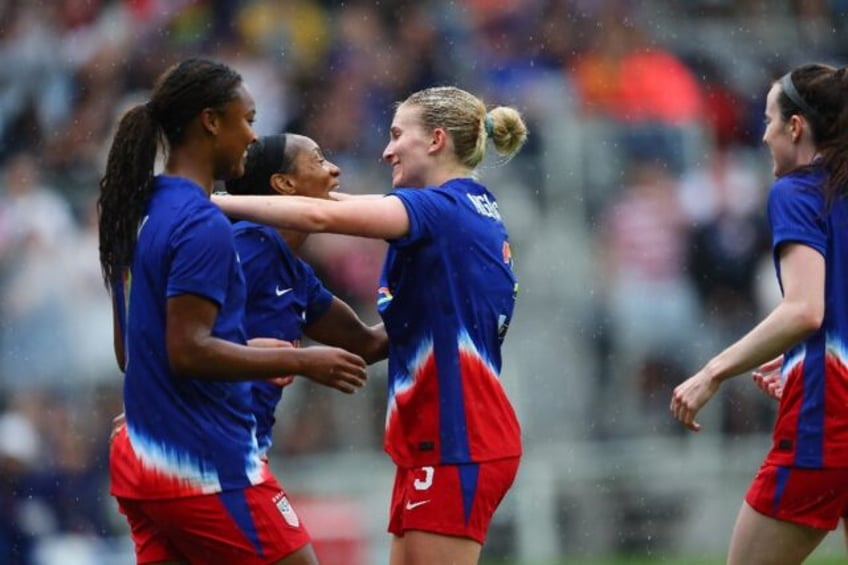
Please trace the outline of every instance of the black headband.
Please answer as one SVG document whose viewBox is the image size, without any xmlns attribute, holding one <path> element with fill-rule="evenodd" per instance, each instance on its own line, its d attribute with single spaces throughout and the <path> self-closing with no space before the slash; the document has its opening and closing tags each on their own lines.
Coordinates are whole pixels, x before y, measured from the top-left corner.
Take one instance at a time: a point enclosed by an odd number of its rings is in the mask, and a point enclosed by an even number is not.
<svg viewBox="0 0 848 565">
<path fill-rule="evenodd" d="M 285 154 L 286 142 L 287 138 L 286 133 L 272 136 L 263 136 L 248 148 L 244 176 L 227 180 L 226 185 L 228 191 L 234 194 L 274 194 L 273 190 L 270 186 L 270 177 L 275 174 L 288 172 L 285 168 L 289 166 Z"/>
<path fill-rule="evenodd" d="M 263 176 L 268 177 L 276 173 L 283 173 L 288 172 L 283 169 L 285 162 L 286 134 L 279 134 L 281 135 L 266 136 L 260 139 L 261 146 L 260 151 L 261 166 L 259 170 L 263 172 Z"/>
<path fill-rule="evenodd" d="M 781 87 L 783 91 L 793 104 L 794 104 L 809 118 L 814 118 L 818 116 L 818 114 L 801 96 L 797 90 L 791 77 L 791 71 L 782 77 L 780 81 Z"/>
</svg>

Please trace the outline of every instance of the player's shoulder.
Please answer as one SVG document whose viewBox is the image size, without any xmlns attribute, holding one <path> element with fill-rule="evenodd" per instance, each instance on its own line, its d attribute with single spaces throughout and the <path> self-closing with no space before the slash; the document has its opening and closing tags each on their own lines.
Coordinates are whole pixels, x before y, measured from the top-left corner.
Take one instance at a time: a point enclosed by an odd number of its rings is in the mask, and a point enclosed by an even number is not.
<svg viewBox="0 0 848 565">
<path fill-rule="evenodd" d="M 277 232 L 272 227 L 243 220 L 230 223 L 234 235 L 238 238 L 257 239 L 264 241 L 267 240 L 273 240 Z"/>
<path fill-rule="evenodd" d="M 783 175 L 775 180 L 769 192 L 769 200 L 773 202 L 778 201 L 819 201 L 824 198 L 823 185 L 825 175 L 818 169 L 802 169 Z"/>
</svg>

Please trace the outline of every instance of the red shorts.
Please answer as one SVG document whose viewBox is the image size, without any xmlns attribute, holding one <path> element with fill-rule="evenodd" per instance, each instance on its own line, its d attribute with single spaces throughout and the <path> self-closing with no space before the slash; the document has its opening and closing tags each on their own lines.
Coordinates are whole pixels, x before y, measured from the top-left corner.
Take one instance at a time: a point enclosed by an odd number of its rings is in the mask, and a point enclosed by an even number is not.
<svg viewBox="0 0 848 565">
<path fill-rule="evenodd" d="M 284 492 L 276 481 L 272 480 L 246 489 L 215 494 L 163 500 L 141 500 L 118 498 L 119 510 L 127 517 L 135 547 L 138 564 L 153 563 L 164 561 L 189 561 L 193 563 L 256 565 L 273 563 L 311 542 L 309 535 L 291 506 Z"/>
<path fill-rule="evenodd" d="M 746 502 L 759 513 L 780 520 L 820 529 L 832 530 L 836 528 L 841 517 L 848 516 L 848 468 L 810 469 L 763 464 L 754 479 L 745 497 Z"/>
<path fill-rule="evenodd" d="M 406 531 L 414 530 L 473 539 L 482 544 L 496 509 L 514 481 L 518 469 L 520 458 L 516 457 L 486 462 L 456 465 L 447 465 L 397 469 L 391 504 L 388 531 L 401 537 Z"/>
</svg>

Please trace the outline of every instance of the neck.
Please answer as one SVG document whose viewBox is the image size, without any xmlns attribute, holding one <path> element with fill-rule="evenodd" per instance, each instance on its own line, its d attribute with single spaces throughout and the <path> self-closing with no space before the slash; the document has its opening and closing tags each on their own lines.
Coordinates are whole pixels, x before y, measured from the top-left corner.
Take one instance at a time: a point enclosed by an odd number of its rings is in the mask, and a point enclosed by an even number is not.
<svg viewBox="0 0 848 565">
<path fill-rule="evenodd" d="M 296 254 L 306 240 L 309 234 L 305 232 L 301 232 L 293 230 L 281 229 L 277 230 L 287 245 Z"/>
<path fill-rule="evenodd" d="M 440 186 L 450 180 L 460 178 L 470 178 L 472 175 L 472 171 L 466 167 L 457 165 L 450 167 L 446 167 L 436 171 L 428 177 L 428 186 Z"/>
<path fill-rule="evenodd" d="M 207 195 L 211 195 L 214 184 L 214 174 L 211 166 L 207 164 L 208 158 L 197 155 L 189 149 L 185 149 L 180 151 L 172 153 L 169 157 L 165 167 L 165 174 L 173 176 L 177 176 L 185 178 L 194 182 L 203 188 Z"/>
</svg>

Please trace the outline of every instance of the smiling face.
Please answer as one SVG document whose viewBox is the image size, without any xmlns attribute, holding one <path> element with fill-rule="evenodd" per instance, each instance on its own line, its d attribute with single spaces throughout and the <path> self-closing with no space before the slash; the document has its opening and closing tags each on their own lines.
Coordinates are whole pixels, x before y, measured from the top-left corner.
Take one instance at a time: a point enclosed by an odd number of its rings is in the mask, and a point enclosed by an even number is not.
<svg viewBox="0 0 848 565">
<path fill-rule="evenodd" d="M 293 188 L 292 194 L 326 199 L 331 191 L 337 189 L 339 185 L 340 168 L 325 158 L 321 149 L 315 141 L 308 137 L 299 135 L 289 135 L 288 143 L 290 147 L 286 151 L 295 151 L 290 173 L 280 173 L 286 181 L 285 185 Z"/>
<path fill-rule="evenodd" d="M 420 109 L 413 105 L 403 103 L 396 111 L 390 130 L 390 139 L 383 153 L 383 158 L 392 168 L 392 187 L 420 187 L 427 186 L 428 170 L 431 165 L 430 150 L 433 144 L 433 137 L 431 133 L 425 130 L 421 123 L 420 116 Z"/>
<path fill-rule="evenodd" d="M 244 174 L 246 153 L 247 149 L 257 138 L 252 126 L 256 113 L 254 100 L 245 86 L 241 84 L 237 89 L 235 98 L 226 104 L 222 111 L 215 111 L 215 119 L 217 126 L 217 134 L 215 146 L 215 179 L 227 179 L 240 177 Z"/>
<path fill-rule="evenodd" d="M 773 173 L 775 177 L 780 177 L 798 166 L 797 157 L 797 145 L 793 138 L 793 125 L 792 120 L 798 120 L 797 116 L 792 116 L 789 121 L 783 118 L 778 102 L 778 98 L 782 91 L 779 83 L 774 83 L 767 96 L 765 112 L 765 120 L 766 126 L 762 141 L 769 147 L 773 162 Z"/>
</svg>

